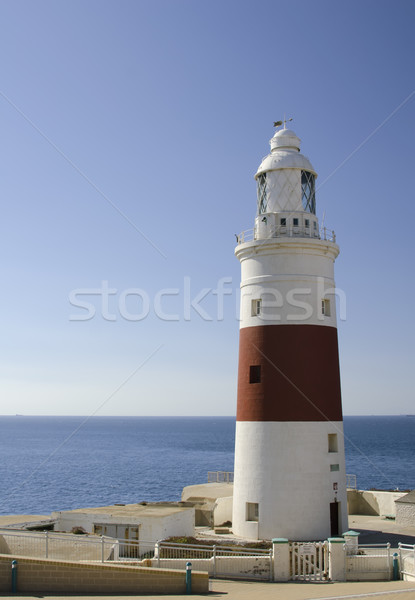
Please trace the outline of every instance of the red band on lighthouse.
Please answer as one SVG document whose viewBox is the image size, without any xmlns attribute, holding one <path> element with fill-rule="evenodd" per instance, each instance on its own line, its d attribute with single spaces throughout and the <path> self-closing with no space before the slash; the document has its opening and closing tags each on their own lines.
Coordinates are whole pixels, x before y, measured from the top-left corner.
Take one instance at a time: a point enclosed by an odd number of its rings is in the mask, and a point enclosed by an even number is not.
<svg viewBox="0 0 415 600">
<path fill-rule="evenodd" d="M 337 328 L 314 325 L 266 325 L 240 329 L 237 421 L 342 421 L 342 416 L 337 332 Z M 259 366 L 259 381 L 250 383 L 250 366 Z"/>
</svg>

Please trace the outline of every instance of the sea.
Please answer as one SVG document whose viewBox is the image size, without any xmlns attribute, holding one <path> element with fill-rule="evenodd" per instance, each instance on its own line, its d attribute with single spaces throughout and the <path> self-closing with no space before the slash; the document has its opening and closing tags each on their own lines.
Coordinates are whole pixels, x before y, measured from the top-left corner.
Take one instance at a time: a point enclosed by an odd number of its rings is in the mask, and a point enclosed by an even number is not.
<svg viewBox="0 0 415 600">
<path fill-rule="evenodd" d="M 234 455 L 235 417 L 100 417 L 20 416 L 0 416 L 0 514 L 50 514 L 50 511 L 146 501 L 179 500 L 183 486 L 207 482 L 207 471 L 233 471 Z M 344 420 L 346 472 L 356 475 L 358 489 L 410 490 L 415 488 L 415 415 L 399 416 L 346 416 Z"/>
</svg>

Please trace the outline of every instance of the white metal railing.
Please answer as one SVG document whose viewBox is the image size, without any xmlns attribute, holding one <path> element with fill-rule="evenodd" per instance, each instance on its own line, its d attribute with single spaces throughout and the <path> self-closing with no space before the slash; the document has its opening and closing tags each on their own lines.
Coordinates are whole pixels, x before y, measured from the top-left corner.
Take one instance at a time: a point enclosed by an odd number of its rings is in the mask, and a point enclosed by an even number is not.
<svg viewBox="0 0 415 600">
<path fill-rule="evenodd" d="M 352 474 L 346 474 L 346 487 L 349 489 L 357 489 L 357 480 L 356 475 Z"/>
<path fill-rule="evenodd" d="M 100 562 L 113 561 L 121 561 L 146 557 L 154 555 L 155 542 L 139 540 L 135 541 L 111 538 L 106 536 L 79 535 L 49 532 L 39 532 L 13 531 L 0 528 L 0 553 L 32 557 L 80 561 L 96 561 Z"/>
<path fill-rule="evenodd" d="M 232 483 L 234 480 L 234 473 L 232 472 L 218 471 L 209 471 L 208 474 L 208 483 Z"/>
<path fill-rule="evenodd" d="M 284 237 L 306 237 L 318 239 L 335 243 L 336 241 L 336 236 L 334 231 L 322 226 L 319 232 L 309 227 L 291 226 L 283 226 L 271 227 L 267 235 L 263 236 L 258 234 L 257 229 L 251 229 L 243 231 L 238 235 L 236 236 L 238 245 L 244 243 L 261 239 L 265 240 L 270 239 Z"/>
<path fill-rule="evenodd" d="M 273 575 L 272 564 L 272 549 L 245 548 L 240 546 L 204 545 L 181 544 L 161 541 L 156 544 L 154 558 L 151 562 L 153 567 L 175 569 L 184 569 L 187 561 L 191 561 L 193 569 L 208 572 L 211 577 L 218 577 L 251 579 L 272 580 Z"/>
<path fill-rule="evenodd" d="M 344 547 L 345 552 L 346 576 L 347 580 L 359 579 L 363 573 L 366 579 L 371 579 L 371 576 L 378 578 L 383 575 L 383 579 L 390 580 L 392 575 L 392 568 L 390 543 L 382 544 L 359 544 L 353 554 L 351 548 L 345 544 Z"/>
<path fill-rule="evenodd" d="M 238 235 L 236 235 L 238 245 L 247 242 L 252 241 L 256 239 L 254 235 L 254 229 L 251 229 L 243 231 Z"/>
<path fill-rule="evenodd" d="M 405 580 L 415 580 L 415 545 L 400 543 L 398 544 L 399 550 L 399 558 L 400 572 Z"/>
<path fill-rule="evenodd" d="M 212 483 L 216 482 L 221 483 L 233 483 L 234 479 L 234 472 L 216 471 L 208 471 L 208 483 Z M 346 474 L 346 487 L 350 489 L 357 489 L 357 479 L 355 474 Z"/>
</svg>

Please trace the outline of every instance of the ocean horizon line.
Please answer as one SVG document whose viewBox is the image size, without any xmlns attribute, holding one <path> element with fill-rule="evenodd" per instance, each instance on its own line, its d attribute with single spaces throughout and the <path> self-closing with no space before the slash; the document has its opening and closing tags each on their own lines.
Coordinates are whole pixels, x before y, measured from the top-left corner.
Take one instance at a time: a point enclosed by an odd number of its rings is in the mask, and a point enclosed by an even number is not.
<svg viewBox="0 0 415 600">
<path fill-rule="evenodd" d="M 236 415 L 170 415 L 166 414 L 160 415 L 137 415 L 131 414 L 115 415 L 106 415 L 70 414 L 47 414 L 12 413 L 8 414 L 0 414 L 0 418 L 7 417 L 45 417 L 82 418 L 86 419 L 99 418 L 234 418 L 236 421 Z M 401 413 L 383 414 L 366 413 L 364 414 L 343 414 L 343 417 L 415 417 L 415 413 Z"/>
</svg>

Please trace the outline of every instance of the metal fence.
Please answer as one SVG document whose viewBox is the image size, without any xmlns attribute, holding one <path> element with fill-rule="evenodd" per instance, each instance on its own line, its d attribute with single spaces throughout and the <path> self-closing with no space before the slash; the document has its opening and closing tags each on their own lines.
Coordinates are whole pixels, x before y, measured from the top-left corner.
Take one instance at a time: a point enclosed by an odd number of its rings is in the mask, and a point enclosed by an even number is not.
<svg viewBox="0 0 415 600">
<path fill-rule="evenodd" d="M 0 554 L 8 554 L 18 556 L 67 560 L 83 562 L 127 562 L 138 565 L 184 570 L 187 562 L 191 561 L 194 569 L 208 572 L 211 577 L 221 577 L 272 580 L 272 549 L 245 548 L 240 546 L 206 545 L 194 545 L 165 542 L 156 542 L 139 540 L 135 541 L 111 538 L 104 536 L 65 534 L 46 531 L 40 532 L 12 531 L 8 529 L 0 529 Z"/>
<path fill-rule="evenodd" d="M 43 532 L 36 532 L 12 531 L 0 528 L 0 553 L 42 558 L 47 558 L 80 561 L 97 561 L 101 562 L 112 561 L 122 561 L 152 557 L 154 553 L 155 542 L 143 541 L 120 540 L 104 536 L 80 535 L 57 533 L 47 531 Z"/>
<path fill-rule="evenodd" d="M 356 475 L 352 474 L 346 474 L 346 487 L 349 489 L 357 489 L 357 480 Z"/>
<path fill-rule="evenodd" d="M 234 480 L 234 473 L 232 472 L 218 471 L 209 471 L 208 474 L 208 483 L 232 483 Z"/>
<path fill-rule="evenodd" d="M 359 545 L 353 549 L 345 544 L 344 548 L 346 553 L 345 559 L 346 571 L 346 580 L 390 580 L 392 576 L 392 568 L 390 543 L 385 544 L 373 544 Z"/>
<path fill-rule="evenodd" d="M 206 545 L 197 545 L 179 544 L 167 542 L 157 542 L 155 549 L 155 555 L 151 565 L 162 568 L 179 569 L 184 569 L 187 561 L 192 562 L 192 567 L 196 570 L 207 571 L 211 577 L 241 578 L 249 579 L 272 580 L 273 573 L 272 568 L 272 549 L 245 548 L 240 546 Z"/>
<path fill-rule="evenodd" d="M 403 579 L 413 581 L 415 580 L 415 545 L 411 545 L 402 543 L 399 543 L 399 556 L 400 572 Z"/>
<path fill-rule="evenodd" d="M 233 483 L 234 479 L 234 472 L 216 471 L 208 471 L 208 483 Z M 355 474 L 346 474 L 346 487 L 350 489 L 357 489 L 357 480 Z"/>
</svg>

